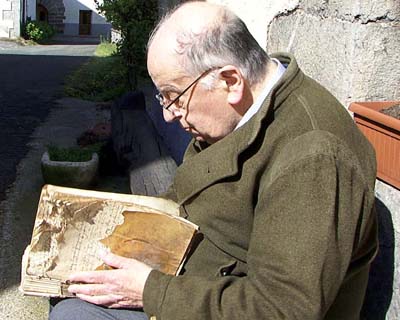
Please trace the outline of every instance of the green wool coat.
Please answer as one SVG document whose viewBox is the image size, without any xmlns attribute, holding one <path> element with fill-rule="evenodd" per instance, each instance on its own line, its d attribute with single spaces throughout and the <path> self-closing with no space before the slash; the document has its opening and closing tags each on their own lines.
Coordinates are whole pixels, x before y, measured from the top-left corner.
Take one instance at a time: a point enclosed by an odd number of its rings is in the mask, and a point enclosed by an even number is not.
<svg viewBox="0 0 400 320">
<path fill-rule="evenodd" d="M 374 207 L 375 157 L 373 149 L 356 127 L 344 107 L 324 88 L 303 74 L 293 57 L 287 53 L 276 56 L 288 69 L 264 102 L 262 108 L 243 126 L 211 146 L 193 142 L 187 149 L 183 164 L 178 168 L 171 193 L 181 205 L 181 213 L 199 226 L 202 233 L 197 245 L 184 266 L 183 274 L 175 277 L 152 270 L 144 290 L 144 310 L 150 316 L 155 316 L 157 320 L 210 319 L 299 319 L 303 320 L 322 319 L 358 319 L 366 288 L 370 263 L 377 252 L 377 228 Z"/>
</svg>

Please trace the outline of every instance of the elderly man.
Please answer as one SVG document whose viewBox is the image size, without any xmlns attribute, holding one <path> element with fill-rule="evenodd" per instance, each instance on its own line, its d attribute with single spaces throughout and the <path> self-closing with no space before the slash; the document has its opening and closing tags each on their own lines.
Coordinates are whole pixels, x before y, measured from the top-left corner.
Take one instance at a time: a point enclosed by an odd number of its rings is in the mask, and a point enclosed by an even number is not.
<svg viewBox="0 0 400 320">
<path fill-rule="evenodd" d="M 77 283 L 68 288 L 79 298 L 58 303 L 51 314 L 51 319 L 163 319 L 358 319 L 366 288 L 370 263 L 377 251 L 377 240 L 374 204 L 375 161 L 373 150 L 355 126 L 347 112 L 327 90 L 303 74 L 293 57 L 288 54 L 269 56 L 260 48 L 241 20 L 226 8 L 202 2 L 190 2 L 181 6 L 165 18 L 156 29 L 149 43 L 148 56 L 148 70 L 159 91 L 158 98 L 163 108 L 166 121 L 178 121 L 193 137 L 168 195 L 181 205 L 181 214 L 201 227 L 202 238 L 187 261 L 181 275 L 172 276 L 156 271 L 137 261 L 108 254 L 103 256 L 104 261 L 117 269 L 109 271 L 84 272 L 73 275 L 70 280 Z M 144 312 L 132 309 L 143 307 Z"/>
</svg>

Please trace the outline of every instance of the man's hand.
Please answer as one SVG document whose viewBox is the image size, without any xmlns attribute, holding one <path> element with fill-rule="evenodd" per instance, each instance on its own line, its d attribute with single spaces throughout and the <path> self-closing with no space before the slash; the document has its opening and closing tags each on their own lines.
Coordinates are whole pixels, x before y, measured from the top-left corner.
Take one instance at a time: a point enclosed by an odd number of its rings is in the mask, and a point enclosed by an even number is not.
<svg viewBox="0 0 400 320">
<path fill-rule="evenodd" d="M 111 253 L 108 253 L 100 256 L 106 264 L 117 269 L 112 270 L 96 271 L 80 272 L 72 274 L 69 278 L 69 281 L 82 284 L 73 284 L 69 286 L 68 290 L 79 298 L 88 302 L 113 308 L 139 308 L 144 306 L 142 300 L 145 283 L 152 269 L 143 263 L 136 260 L 122 257 Z"/>
</svg>

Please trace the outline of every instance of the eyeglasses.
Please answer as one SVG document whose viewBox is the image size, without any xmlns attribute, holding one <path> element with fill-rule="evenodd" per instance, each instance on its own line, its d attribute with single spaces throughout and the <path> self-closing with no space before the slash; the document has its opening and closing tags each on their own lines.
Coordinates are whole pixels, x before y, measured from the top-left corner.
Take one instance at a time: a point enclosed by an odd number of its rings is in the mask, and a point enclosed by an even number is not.
<svg viewBox="0 0 400 320">
<path fill-rule="evenodd" d="M 179 100 L 182 95 L 183 95 L 194 85 L 207 73 L 211 71 L 213 68 L 207 70 L 202 73 L 192 82 L 175 98 L 166 105 L 164 102 L 169 100 L 168 99 L 164 97 L 161 93 L 159 93 L 155 96 L 159 102 L 163 109 L 167 110 Z"/>
</svg>

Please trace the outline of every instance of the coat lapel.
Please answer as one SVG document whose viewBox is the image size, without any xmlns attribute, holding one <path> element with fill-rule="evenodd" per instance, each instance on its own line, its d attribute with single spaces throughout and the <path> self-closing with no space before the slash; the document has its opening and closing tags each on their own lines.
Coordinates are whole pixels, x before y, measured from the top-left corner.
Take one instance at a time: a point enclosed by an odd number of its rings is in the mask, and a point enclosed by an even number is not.
<svg viewBox="0 0 400 320">
<path fill-rule="evenodd" d="M 192 141 L 186 153 L 184 161 L 178 168 L 175 177 L 175 183 L 178 201 L 181 205 L 182 204 L 204 189 L 222 179 L 236 175 L 239 170 L 239 163 L 238 158 L 241 153 L 252 144 L 257 135 L 259 126 L 261 125 L 261 119 L 253 119 L 252 124 L 244 126 L 238 130 L 233 132 L 221 140 L 213 144 L 202 150 L 197 142 Z M 267 99 L 264 103 L 262 109 L 267 109 L 271 99 Z"/>
<path fill-rule="evenodd" d="M 298 72 L 298 67 L 291 55 L 279 56 L 281 61 L 289 64 L 287 71 L 268 96 L 264 102 L 261 108 L 245 125 L 214 144 L 202 149 L 197 142 L 192 141 L 185 155 L 184 161 L 178 168 L 175 176 L 174 183 L 179 204 L 184 203 L 201 191 L 220 180 L 236 175 L 240 169 L 239 161 L 238 161 L 240 154 L 252 144 L 259 133 L 263 121 L 268 121 L 267 116 L 273 108 L 277 108 L 281 102 L 274 99 L 279 92 L 279 100 L 284 100 L 289 92 L 285 92 L 287 79 L 285 78 L 291 78 L 289 82 L 292 82 Z"/>
</svg>

